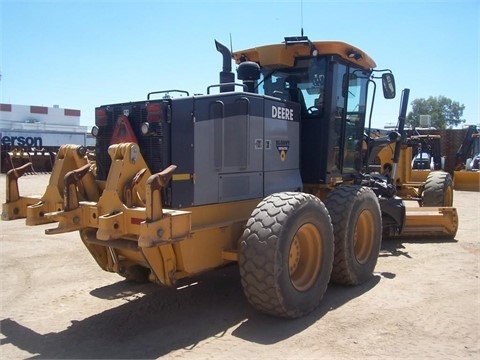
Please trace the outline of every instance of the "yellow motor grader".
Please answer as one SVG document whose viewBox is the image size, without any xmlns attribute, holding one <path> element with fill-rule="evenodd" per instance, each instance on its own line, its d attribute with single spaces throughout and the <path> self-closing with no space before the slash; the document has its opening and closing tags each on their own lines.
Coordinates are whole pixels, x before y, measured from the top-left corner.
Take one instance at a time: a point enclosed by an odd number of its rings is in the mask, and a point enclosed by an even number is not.
<svg viewBox="0 0 480 360">
<path fill-rule="evenodd" d="M 47 235 L 79 230 L 81 240 L 103 270 L 117 273 L 128 279 L 172 286 L 199 273 L 231 263 L 238 263 L 245 296 L 255 309 L 276 316 L 294 318 L 307 314 L 319 305 L 329 281 L 349 285 L 361 284 L 371 278 L 379 253 L 383 234 L 393 235 L 454 238 L 458 225 L 457 213 L 452 206 L 452 192 L 448 176 L 441 173 L 432 186 L 427 185 L 403 198 L 400 169 L 401 130 L 377 142 L 364 136 L 367 115 L 373 108 L 377 81 L 381 81 L 384 97 L 395 98 L 395 79 L 389 70 L 375 70 L 376 64 L 365 52 L 349 44 L 335 41 L 311 41 L 306 37 L 286 37 L 283 43 L 257 47 L 232 53 L 222 44 L 215 42 L 224 59 L 219 83 L 210 85 L 204 95 L 192 95 L 182 90 L 154 91 L 141 101 L 104 105 L 95 109 L 96 125 L 92 132 L 96 137 L 95 164 L 89 163 L 84 147 L 64 145 L 58 153 L 45 195 L 40 199 L 21 197 L 17 179 L 26 168 L 13 169 L 7 176 L 7 199 L 3 206 L 2 220 L 10 220 L 25 217 L 28 225 L 57 222 L 57 227 L 46 230 Z M 393 148 L 392 156 L 379 166 L 392 167 L 390 176 L 370 169 L 367 154 L 379 154 Z M 399 119 L 404 121 L 409 92 L 405 88 Z M 416 199 L 421 206 L 406 207 L 407 198 Z M 232 57 L 237 65 L 237 82 L 232 71 Z M 371 105 L 367 105 L 368 89 L 372 90 Z"/>
</svg>

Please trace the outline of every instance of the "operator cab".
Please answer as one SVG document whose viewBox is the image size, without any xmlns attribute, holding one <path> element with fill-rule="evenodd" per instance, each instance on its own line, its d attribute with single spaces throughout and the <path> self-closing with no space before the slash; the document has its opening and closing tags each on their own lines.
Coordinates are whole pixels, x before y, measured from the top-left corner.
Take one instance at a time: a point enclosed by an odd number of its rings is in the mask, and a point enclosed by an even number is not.
<svg viewBox="0 0 480 360">
<path fill-rule="evenodd" d="M 257 93 L 299 103 L 301 107 L 300 150 L 300 164 L 302 180 L 306 184 L 331 184 L 352 179 L 353 174 L 358 174 L 362 168 L 366 145 L 363 140 L 367 111 L 367 92 L 376 64 L 369 56 L 353 46 L 340 42 L 311 42 L 305 37 L 286 38 L 284 44 L 271 45 L 238 52 L 233 54 L 239 65 L 246 61 L 256 61 L 260 66 L 260 76 L 255 89 Z M 394 98 L 394 86 L 393 77 L 390 73 L 389 83 L 385 82 L 384 89 L 393 91 L 386 97 Z"/>
<path fill-rule="evenodd" d="M 318 56 L 311 58 L 297 58 L 294 67 L 272 71 L 262 70 L 263 79 L 259 82 L 258 91 L 263 94 L 281 98 L 299 103 L 301 107 L 301 159 L 300 163 L 302 178 L 305 183 L 330 183 L 332 178 L 341 178 L 360 171 L 362 144 L 366 113 L 367 87 L 370 72 L 354 67 L 350 67 L 331 56 Z M 323 155 L 330 151 L 329 157 Z"/>
</svg>

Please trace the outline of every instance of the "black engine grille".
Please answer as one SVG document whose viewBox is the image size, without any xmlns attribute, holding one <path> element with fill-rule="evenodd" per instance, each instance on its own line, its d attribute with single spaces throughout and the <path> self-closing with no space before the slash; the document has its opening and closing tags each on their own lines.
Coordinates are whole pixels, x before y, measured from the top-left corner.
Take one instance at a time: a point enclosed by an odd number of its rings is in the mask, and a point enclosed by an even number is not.
<svg viewBox="0 0 480 360">
<path fill-rule="evenodd" d="M 111 140 L 117 119 L 123 115 L 127 115 L 129 121 L 132 129 L 136 136 L 141 153 L 152 173 L 158 172 L 170 165 L 170 134 L 169 123 L 164 115 L 166 111 L 162 111 L 161 122 L 150 123 L 150 132 L 146 135 L 142 135 L 140 130 L 141 124 L 147 121 L 147 112 L 146 108 L 147 102 L 139 102 L 137 103 L 131 103 L 103 106 L 97 109 L 105 109 L 107 114 L 107 125 L 99 127 L 100 131 L 97 137 L 96 146 L 97 180 L 106 180 L 111 163 L 110 157 L 108 153 L 108 148 L 111 144 Z M 168 103 L 161 100 L 162 108 L 166 109 Z"/>
</svg>

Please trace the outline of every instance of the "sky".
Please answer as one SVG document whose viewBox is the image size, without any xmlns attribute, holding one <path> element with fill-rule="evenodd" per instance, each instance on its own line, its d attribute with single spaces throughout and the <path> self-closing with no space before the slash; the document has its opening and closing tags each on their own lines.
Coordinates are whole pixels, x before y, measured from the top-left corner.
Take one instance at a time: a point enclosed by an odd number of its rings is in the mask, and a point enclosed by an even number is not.
<svg viewBox="0 0 480 360">
<path fill-rule="evenodd" d="M 222 58 L 213 45 L 215 39 L 230 47 L 230 39 L 234 51 L 283 41 L 285 36 L 301 35 L 301 28 L 311 40 L 340 40 L 359 47 L 374 59 L 378 69 L 391 69 L 395 76 L 398 96 L 390 101 L 377 96 L 373 113 L 373 127 L 397 123 L 401 89 L 410 88 L 410 104 L 414 99 L 445 96 L 466 106 L 462 118 L 469 124 L 480 124 L 480 0 L 420 1 L 402 1 L 242 0 L 205 1 L 101 0 L 0 0 L 0 102 L 9 104 L 51 106 L 81 110 L 81 125 L 94 126 L 94 107 L 115 103 L 144 100 L 149 92 L 172 89 L 186 90 L 192 93 L 205 93 L 208 85 L 217 84 L 222 65 Z"/>
</svg>

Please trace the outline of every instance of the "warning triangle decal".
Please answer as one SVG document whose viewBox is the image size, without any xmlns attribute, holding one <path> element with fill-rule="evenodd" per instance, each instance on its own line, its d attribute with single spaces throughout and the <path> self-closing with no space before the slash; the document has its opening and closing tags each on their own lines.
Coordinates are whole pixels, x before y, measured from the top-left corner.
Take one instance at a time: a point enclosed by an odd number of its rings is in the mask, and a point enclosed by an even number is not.
<svg viewBox="0 0 480 360">
<path fill-rule="evenodd" d="M 127 116 L 121 114 L 117 120 L 110 142 L 110 145 L 114 144 L 134 142 L 132 143 L 138 143 L 137 139 L 129 122 Z"/>
</svg>

